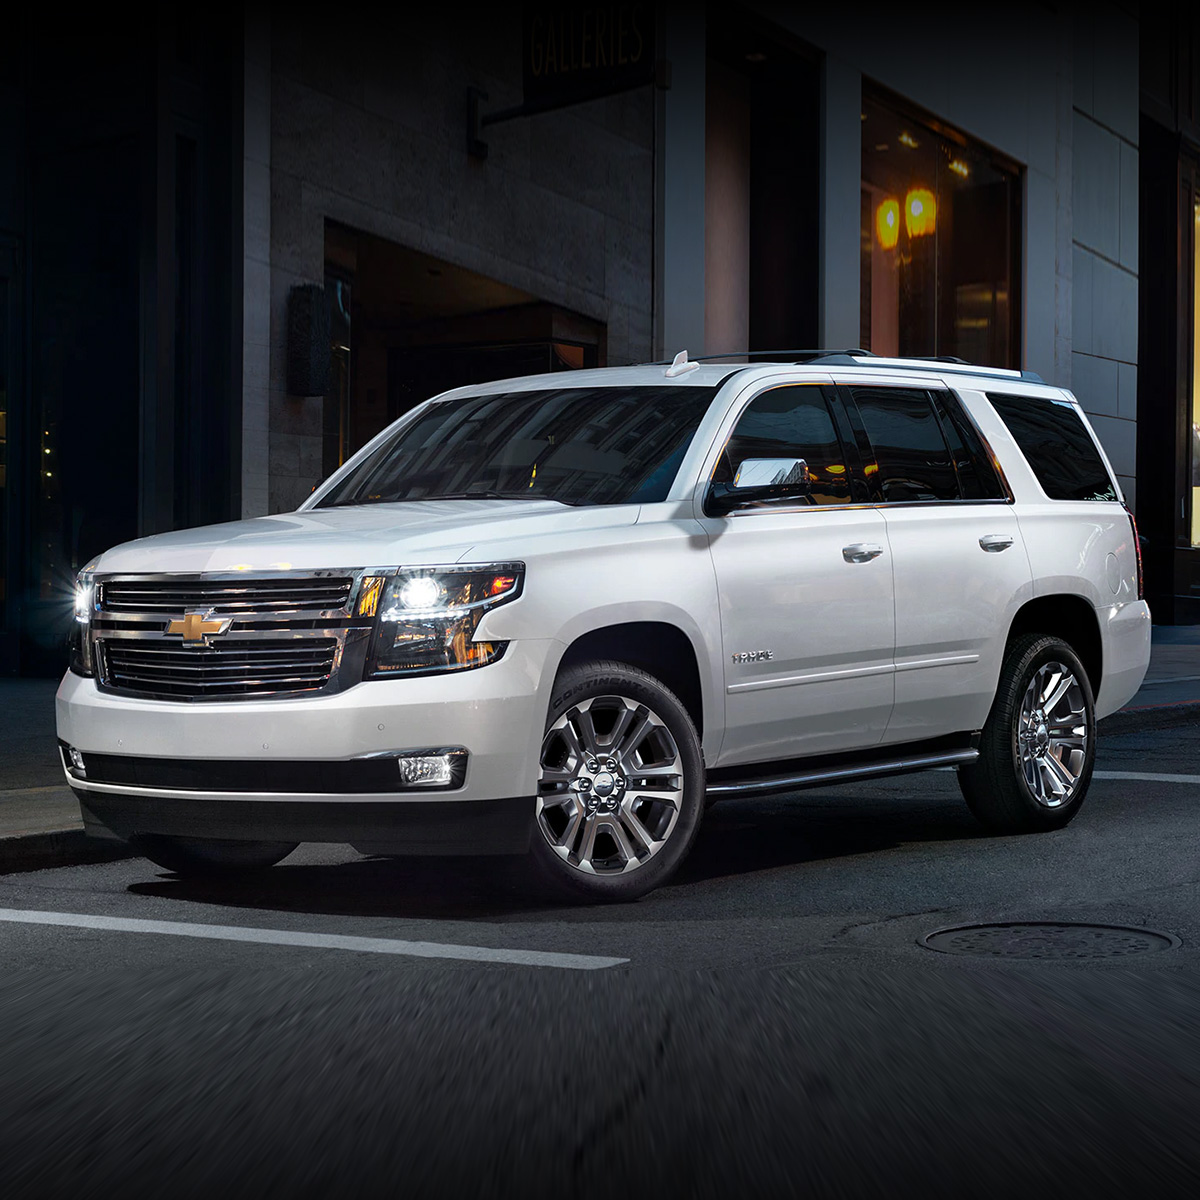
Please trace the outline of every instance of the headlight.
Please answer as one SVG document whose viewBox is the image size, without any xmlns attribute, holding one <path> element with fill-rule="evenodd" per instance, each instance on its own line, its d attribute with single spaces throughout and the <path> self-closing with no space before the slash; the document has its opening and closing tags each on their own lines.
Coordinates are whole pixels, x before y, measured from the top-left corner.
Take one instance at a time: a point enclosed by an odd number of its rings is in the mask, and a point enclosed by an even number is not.
<svg viewBox="0 0 1200 1200">
<path fill-rule="evenodd" d="M 495 661 L 503 653 L 506 643 L 474 641 L 476 630 L 484 613 L 519 596 L 525 567 L 518 562 L 481 566 L 416 568 L 391 575 L 364 578 L 359 607 L 360 615 L 373 615 L 363 609 L 363 602 L 372 604 L 376 622 L 367 672 L 368 677 L 424 674 L 473 668 Z"/>
<path fill-rule="evenodd" d="M 92 646 L 90 636 L 90 624 L 95 604 L 95 589 L 93 572 L 89 566 L 79 573 L 76 580 L 74 596 L 74 620 L 70 636 L 70 668 L 74 673 L 90 677 L 93 673 Z"/>
<path fill-rule="evenodd" d="M 90 621 L 94 600 L 94 577 L 91 571 L 84 569 L 77 577 L 75 588 L 74 603 L 74 613 L 76 622 L 86 623 Z"/>
</svg>

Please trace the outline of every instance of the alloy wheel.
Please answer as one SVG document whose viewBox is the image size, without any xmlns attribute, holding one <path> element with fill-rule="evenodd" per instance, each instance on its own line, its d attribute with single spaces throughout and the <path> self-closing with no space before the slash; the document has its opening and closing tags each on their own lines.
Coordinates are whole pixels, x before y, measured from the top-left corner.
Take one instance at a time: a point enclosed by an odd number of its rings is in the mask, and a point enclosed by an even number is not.
<svg viewBox="0 0 1200 1200">
<path fill-rule="evenodd" d="M 1016 735 L 1020 766 L 1026 785 L 1037 802 L 1047 808 L 1059 808 L 1072 798 L 1087 759 L 1088 719 L 1083 691 L 1072 670 L 1061 662 L 1052 661 L 1039 666 L 1027 687 L 1018 715 Z"/>
<path fill-rule="evenodd" d="M 581 701 L 564 712 L 548 729 L 542 745 L 536 817 L 541 833 L 558 856 L 582 872 L 595 875 L 622 875 L 643 866 L 664 847 L 677 823 L 684 795 L 684 769 L 678 746 L 662 718 L 643 703 L 621 695 L 602 695 Z"/>
</svg>

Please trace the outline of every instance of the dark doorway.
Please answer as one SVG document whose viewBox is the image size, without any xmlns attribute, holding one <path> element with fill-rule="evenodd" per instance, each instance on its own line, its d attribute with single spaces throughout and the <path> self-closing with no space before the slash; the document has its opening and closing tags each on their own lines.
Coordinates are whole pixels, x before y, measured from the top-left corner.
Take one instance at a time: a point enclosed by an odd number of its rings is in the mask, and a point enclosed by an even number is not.
<svg viewBox="0 0 1200 1200">
<path fill-rule="evenodd" d="M 323 474 L 327 475 L 383 428 L 424 399 L 455 387 L 522 375 L 605 365 L 605 327 L 598 322 L 539 300 L 536 296 L 476 272 L 373 235 L 330 223 L 326 225 L 326 293 L 331 309 L 332 368 L 324 413 Z"/>
<path fill-rule="evenodd" d="M 1145 561 L 1147 596 L 1156 623 L 1200 623 L 1200 387 L 1200 339 L 1197 334 L 1199 272 L 1197 226 L 1200 221 L 1200 150 L 1181 149 L 1180 138 L 1142 114 L 1139 161 L 1141 221 L 1140 230 L 1138 429 L 1137 458 L 1137 518 L 1146 544 Z"/>
</svg>

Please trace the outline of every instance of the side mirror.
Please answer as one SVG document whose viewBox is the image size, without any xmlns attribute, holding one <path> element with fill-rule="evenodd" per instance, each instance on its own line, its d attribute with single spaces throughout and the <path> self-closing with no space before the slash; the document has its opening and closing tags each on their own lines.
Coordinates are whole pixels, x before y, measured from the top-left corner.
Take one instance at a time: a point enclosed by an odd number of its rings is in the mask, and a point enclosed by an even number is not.
<svg viewBox="0 0 1200 1200">
<path fill-rule="evenodd" d="M 810 479 L 805 459 L 779 458 L 775 459 L 746 459 L 740 464 L 731 483 L 713 483 L 710 487 L 704 505 L 705 512 L 711 516 L 723 515 L 735 509 L 764 503 L 794 501 L 808 501 L 810 497 Z"/>
</svg>

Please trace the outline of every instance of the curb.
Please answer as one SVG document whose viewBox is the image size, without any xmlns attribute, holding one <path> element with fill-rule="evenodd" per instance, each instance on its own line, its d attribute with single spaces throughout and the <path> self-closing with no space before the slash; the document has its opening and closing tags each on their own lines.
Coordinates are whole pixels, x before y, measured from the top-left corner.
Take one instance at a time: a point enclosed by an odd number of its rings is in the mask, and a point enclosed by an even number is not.
<svg viewBox="0 0 1200 1200">
<path fill-rule="evenodd" d="M 1172 728 L 1200 722 L 1200 700 L 1178 703 L 1144 706 L 1122 709 L 1098 722 L 1098 733 L 1103 734 L 1120 734 L 1144 730 Z"/>
<path fill-rule="evenodd" d="M 80 829 L 67 829 L 25 834 L 0 838 L 0 874 L 17 873 L 66 866 L 108 861 L 135 856 L 135 852 L 126 843 L 114 840 L 90 838 Z"/>
</svg>

